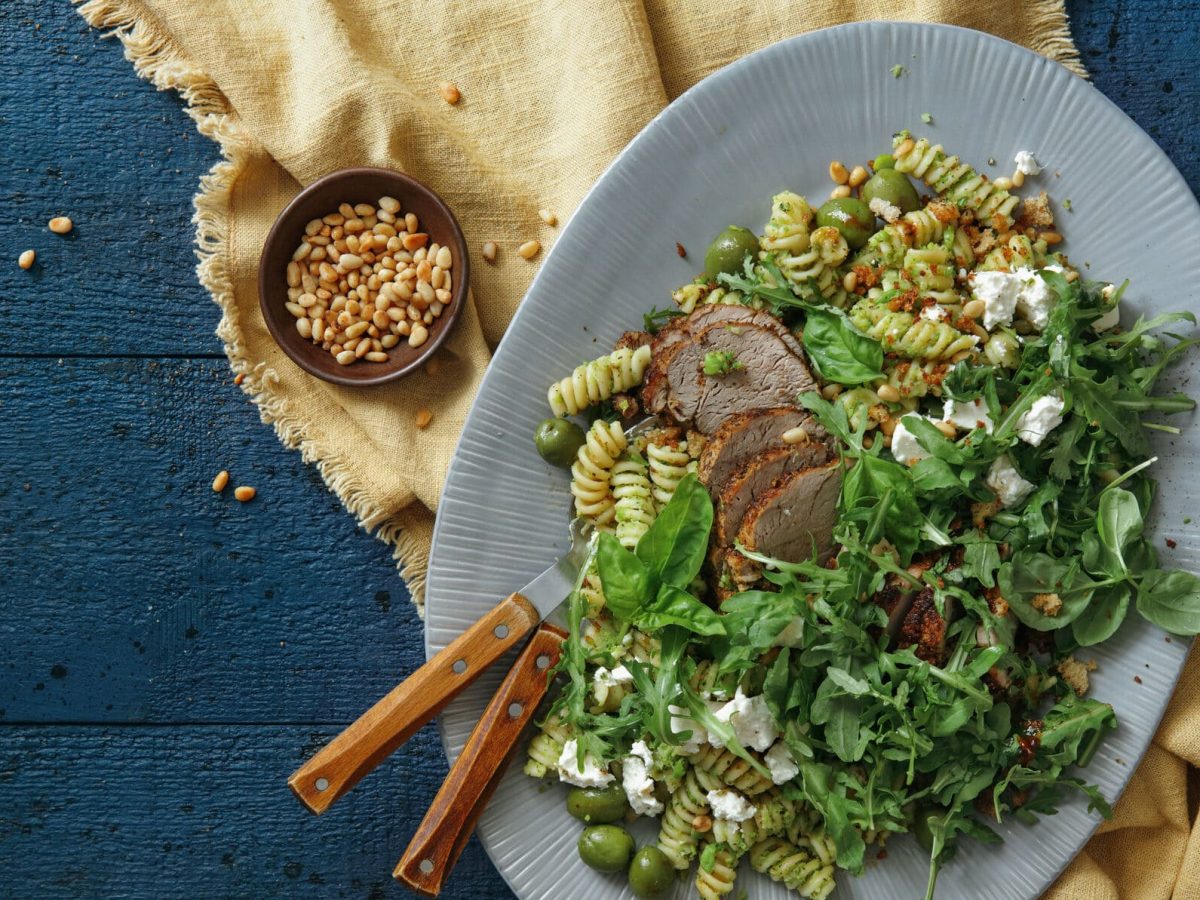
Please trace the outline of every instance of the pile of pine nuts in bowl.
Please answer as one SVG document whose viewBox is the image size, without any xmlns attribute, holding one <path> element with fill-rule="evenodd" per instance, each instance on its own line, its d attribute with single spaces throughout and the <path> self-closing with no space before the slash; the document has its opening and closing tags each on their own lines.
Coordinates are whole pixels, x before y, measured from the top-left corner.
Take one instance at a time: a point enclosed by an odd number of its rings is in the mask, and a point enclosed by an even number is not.
<svg viewBox="0 0 1200 900">
<path fill-rule="evenodd" d="M 345 170 L 312 185 L 284 211 L 268 239 L 260 269 L 263 314 L 276 341 L 300 366 L 325 379 L 348 384 L 378 383 L 407 372 L 442 339 L 465 299 L 465 243 L 451 213 L 432 191 L 414 182 L 423 193 L 401 190 L 379 194 L 374 201 L 324 201 L 308 192 L 330 193 L 329 179 L 366 173 L 410 180 L 388 170 Z M 346 185 L 345 195 L 362 196 L 364 185 Z"/>
</svg>

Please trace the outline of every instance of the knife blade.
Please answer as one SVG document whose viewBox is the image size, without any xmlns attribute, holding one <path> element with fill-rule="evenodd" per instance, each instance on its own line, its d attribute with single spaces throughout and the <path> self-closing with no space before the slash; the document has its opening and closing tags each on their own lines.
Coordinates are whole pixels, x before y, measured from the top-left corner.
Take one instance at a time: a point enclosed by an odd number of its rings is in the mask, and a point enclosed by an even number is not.
<svg viewBox="0 0 1200 900">
<path fill-rule="evenodd" d="M 564 630 L 567 624 L 562 605 L 576 587 L 590 548 L 590 527 L 577 518 L 570 523 L 571 545 L 567 553 L 518 591 L 503 600 L 375 704 L 290 776 L 287 783 L 300 802 L 315 814 L 321 814 L 438 713 L 500 657 L 546 620 Z"/>
</svg>

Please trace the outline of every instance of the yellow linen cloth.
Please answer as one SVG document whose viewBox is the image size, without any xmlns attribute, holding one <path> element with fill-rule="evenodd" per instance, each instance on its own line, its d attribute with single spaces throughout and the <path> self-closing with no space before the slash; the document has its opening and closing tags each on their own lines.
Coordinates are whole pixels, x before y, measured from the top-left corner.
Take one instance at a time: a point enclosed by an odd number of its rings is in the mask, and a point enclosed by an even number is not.
<svg viewBox="0 0 1200 900">
<path fill-rule="evenodd" d="M 529 238 L 551 245 L 556 232 L 537 217 L 547 207 L 564 220 L 619 150 L 673 98 L 716 69 L 774 41 L 817 28 L 866 19 L 937 21 L 983 30 L 1031 48 L 1083 74 L 1061 2 L 1054 0 L 920 0 L 909 3 L 864 0 L 825 4 L 771 0 L 477 0 L 468 4 L 411 0 L 203 0 L 90 0 L 78 8 L 90 24 L 115 31 L 140 76 L 181 93 L 201 132 L 219 142 L 224 158 L 202 181 L 196 203 L 200 279 L 223 310 L 218 333 L 244 388 L 287 445 L 300 449 L 363 527 L 390 542 L 419 607 L 438 495 L 465 415 L 490 356 L 537 267 L 514 252 Z M 377 388 L 355 391 L 317 381 L 296 367 L 274 344 L 260 317 L 256 285 L 259 250 L 274 217 L 302 186 L 335 169 L 355 165 L 385 166 L 412 173 L 440 193 L 455 210 L 471 246 L 472 298 L 440 355 L 440 370 Z M 1120 808 L 1120 815 L 1093 841 L 1052 892 L 1053 897 L 1168 897 L 1183 865 L 1177 896 L 1200 896 L 1200 842 L 1190 840 L 1184 773 L 1200 756 L 1200 712 L 1185 705 L 1193 692 L 1183 689 Z M 451 108 L 437 90 L 442 80 L 457 83 L 463 100 Z M 501 248 L 494 266 L 478 255 L 488 239 Z M 424 406 L 435 413 L 428 429 L 415 428 L 416 412 Z"/>
</svg>

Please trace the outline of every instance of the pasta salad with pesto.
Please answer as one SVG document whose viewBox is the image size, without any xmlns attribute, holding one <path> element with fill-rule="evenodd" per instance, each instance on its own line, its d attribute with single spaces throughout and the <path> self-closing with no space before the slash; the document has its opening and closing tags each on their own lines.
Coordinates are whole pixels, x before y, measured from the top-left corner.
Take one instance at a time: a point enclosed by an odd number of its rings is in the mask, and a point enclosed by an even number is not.
<svg viewBox="0 0 1200 900">
<path fill-rule="evenodd" d="M 1012 817 L 1032 824 L 1076 792 L 1105 817 L 1112 812 L 1084 768 L 1117 721 L 1112 707 L 1089 693 L 1090 649 L 1112 637 L 1133 611 L 1171 633 L 1200 632 L 1200 578 L 1161 566 L 1146 530 L 1156 488 L 1149 430 L 1181 433 L 1166 417 L 1195 408 L 1188 396 L 1155 390 L 1163 373 L 1196 345 L 1188 311 L 1132 320 L 1119 312 L 1125 285 L 1088 280 L 1063 252 L 1047 192 L 1015 193 L 1041 171 L 1032 154 L 1019 153 L 1014 177 L 991 179 L 938 145 L 903 131 L 869 167 L 831 164 L 834 195 L 817 209 L 791 190 L 773 196 L 761 232 L 730 225 L 708 247 L 703 274 L 673 292 L 673 307 L 648 311 L 643 327 L 550 386 L 536 446 L 547 462 L 570 469 L 574 511 L 593 530 L 588 559 L 568 603 L 570 628 L 557 673 L 561 685 L 528 746 L 525 773 L 568 784 L 567 809 L 583 823 L 578 851 L 586 864 L 627 881 L 636 897 L 660 896 L 688 877 L 703 900 L 731 895 L 740 863 L 812 900 L 829 897 L 839 878 L 885 862 L 887 842 L 911 832 L 930 860 L 927 897 L 961 841 L 999 842 L 994 826 Z M 638 849 L 626 825 L 638 816 L 657 819 L 657 840 Z"/>
</svg>

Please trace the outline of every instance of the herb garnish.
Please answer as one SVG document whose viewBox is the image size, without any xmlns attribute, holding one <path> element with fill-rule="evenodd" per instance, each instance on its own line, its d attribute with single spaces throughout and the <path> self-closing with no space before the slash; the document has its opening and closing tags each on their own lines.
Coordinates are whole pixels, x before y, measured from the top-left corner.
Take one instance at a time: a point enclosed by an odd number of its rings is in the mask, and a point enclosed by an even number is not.
<svg viewBox="0 0 1200 900">
<path fill-rule="evenodd" d="M 743 369 L 744 365 L 740 362 L 732 351 L 710 351 L 705 354 L 703 365 L 703 371 L 705 375 L 716 377 L 728 375 L 734 371 Z"/>
</svg>

